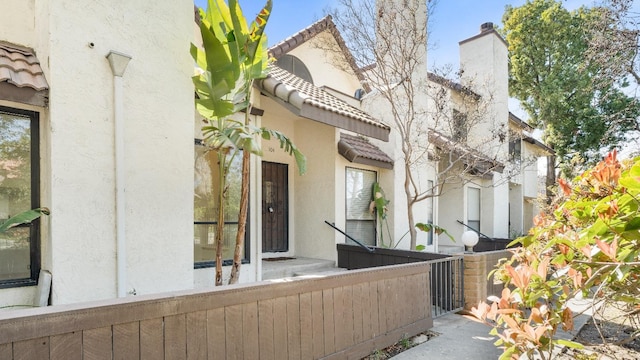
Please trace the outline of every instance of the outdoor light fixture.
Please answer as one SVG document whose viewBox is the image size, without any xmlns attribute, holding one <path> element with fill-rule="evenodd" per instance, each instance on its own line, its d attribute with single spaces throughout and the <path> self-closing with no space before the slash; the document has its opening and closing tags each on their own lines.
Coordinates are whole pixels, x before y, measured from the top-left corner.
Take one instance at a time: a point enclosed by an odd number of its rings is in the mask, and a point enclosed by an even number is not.
<svg viewBox="0 0 640 360">
<path fill-rule="evenodd" d="M 474 231 L 468 230 L 463 233 L 461 237 L 462 241 L 466 248 L 467 253 L 468 252 L 473 252 L 473 247 L 478 243 L 479 239 L 479 238 L 478 234 Z"/>
</svg>

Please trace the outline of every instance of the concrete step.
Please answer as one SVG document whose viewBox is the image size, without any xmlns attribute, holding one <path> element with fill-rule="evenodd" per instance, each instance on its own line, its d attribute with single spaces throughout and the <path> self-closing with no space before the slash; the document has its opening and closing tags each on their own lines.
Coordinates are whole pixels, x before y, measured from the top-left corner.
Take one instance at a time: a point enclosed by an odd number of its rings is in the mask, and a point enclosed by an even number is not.
<svg viewBox="0 0 640 360">
<path fill-rule="evenodd" d="M 315 272 L 328 271 L 335 268 L 335 261 L 331 260 L 318 259 L 310 258 L 297 257 L 293 258 L 284 258 L 280 260 L 271 261 L 262 259 L 262 276 L 263 280 L 277 279 L 298 276 L 295 274 L 308 274 Z"/>
<path fill-rule="evenodd" d="M 311 270 L 301 271 L 294 273 L 293 277 L 303 277 L 307 278 L 320 277 L 335 275 L 348 271 L 348 269 L 336 267 L 330 268 L 322 268 Z"/>
</svg>

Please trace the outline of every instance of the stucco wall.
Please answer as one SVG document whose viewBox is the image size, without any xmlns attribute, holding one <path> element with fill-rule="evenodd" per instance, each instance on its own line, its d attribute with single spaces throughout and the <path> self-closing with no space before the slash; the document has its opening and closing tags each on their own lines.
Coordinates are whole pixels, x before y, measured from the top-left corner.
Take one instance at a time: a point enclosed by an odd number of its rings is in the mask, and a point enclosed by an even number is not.
<svg viewBox="0 0 640 360">
<path fill-rule="evenodd" d="M 340 91 L 348 95 L 353 96 L 356 90 L 362 87 L 357 78 L 351 70 L 342 53 L 332 51 L 328 53 L 322 49 L 338 47 L 332 35 L 327 32 L 323 32 L 312 39 L 289 52 L 289 54 L 298 57 L 307 67 L 312 75 L 314 83 L 317 87 L 327 86 Z"/>
<path fill-rule="evenodd" d="M 2 32 L 0 36 L 0 41 L 2 40 L 32 48 L 36 47 L 35 18 L 35 0 L 2 0 L 2 11 L 0 11 L 0 23 L 2 28 Z"/>
<path fill-rule="evenodd" d="M 523 230 L 523 206 L 522 185 L 510 184 L 509 199 L 510 197 L 509 210 L 509 234 L 511 239 L 513 235 L 517 235 L 522 234 Z"/>
<path fill-rule="evenodd" d="M 337 130 L 333 127 L 308 120 L 295 122 L 295 142 L 307 157 L 307 174 L 295 178 L 296 195 L 295 200 L 295 216 L 296 226 L 295 230 L 296 252 L 297 256 L 336 260 L 336 248 L 337 234 L 334 230 L 324 223 L 325 220 L 339 224 L 341 220 L 336 213 L 338 193 L 337 186 L 337 173 L 335 160 L 337 155 Z"/>
<path fill-rule="evenodd" d="M 116 293 L 115 217 L 114 182 L 113 77 L 105 56 L 111 49 L 132 56 L 123 78 L 125 135 L 126 221 L 128 289 L 141 294 L 193 287 L 193 93 L 190 79 L 192 64 L 188 51 L 193 32 L 193 4 L 186 0 L 158 3 L 112 1 L 107 3 L 93 2 L 81 7 L 71 0 L 50 2 L 47 20 L 50 45 L 48 81 L 50 85 L 49 158 L 51 169 L 42 179 L 51 186 L 49 205 L 53 211 L 50 218 L 51 266 L 53 277 L 53 302 L 57 304 L 114 297 Z"/>
</svg>

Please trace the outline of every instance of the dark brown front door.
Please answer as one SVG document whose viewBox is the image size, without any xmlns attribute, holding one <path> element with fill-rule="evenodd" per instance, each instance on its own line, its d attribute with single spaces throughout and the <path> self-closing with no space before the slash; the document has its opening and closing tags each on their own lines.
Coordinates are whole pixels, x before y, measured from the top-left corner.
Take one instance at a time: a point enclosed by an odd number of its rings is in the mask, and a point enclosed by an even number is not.
<svg viewBox="0 0 640 360">
<path fill-rule="evenodd" d="M 268 162 L 262 162 L 262 248 L 263 252 L 288 252 L 288 165 L 284 164 Z"/>
</svg>

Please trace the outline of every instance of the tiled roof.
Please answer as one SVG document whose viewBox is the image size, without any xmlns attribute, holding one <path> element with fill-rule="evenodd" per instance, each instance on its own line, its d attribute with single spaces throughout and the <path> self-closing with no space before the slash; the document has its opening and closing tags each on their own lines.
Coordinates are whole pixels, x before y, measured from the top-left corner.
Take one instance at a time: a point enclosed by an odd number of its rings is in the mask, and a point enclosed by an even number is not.
<svg viewBox="0 0 640 360">
<path fill-rule="evenodd" d="M 316 22 L 281 41 L 268 49 L 269 55 L 273 56 L 276 59 L 301 45 L 318 34 L 328 29 L 335 29 L 335 26 L 330 15 L 329 15 Z"/>
<path fill-rule="evenodd" d="M 432 81 L 441 85 L 469 96 L 471 96 L 477 100 L 479 100 L 481 96 L 469 88 L 462 85 L 461 84 L 431 72 L 428 72 L 428 80 Z"/>
<path fill-rule="evenodd" d="M 351 162 L 370 165 L 389 169 L 393 169 L 393 160 L 385 153 L 366 138 L 361 136 L 355 136 L 343 133 L 341 133 L 338 148 L 340 154 Z"/>
<path fill-rule="evenodd" d="M 346 44 L 342 36 L 338 30 L 330 15 L 328 15 L 323 18 L 294 34 L 276 44 L 268 49 L 269 55 L 277 59 L 283 55 L 296 48 L 317 35 L 325 31 L 329 31 L 333 36 L 349 65 L 360 81 L 365 91 L 370 92 L 371 90 L 365 80 L 364 76 L 357 65 L 353 56 Z"/>
<path fill-rule="evenodd" d="M 459 143 L 439 132 L 434 130 L 429 130 L 428 136 L 429 142 L 446 151 L 450 151 L 459 157 L 462 158 L 467 165 L 473 167 L 477 174 L 481 176 L 489 175 L 492 171 L 501 172 L 504 170 L 504 165 L 496 160 L 492 159 L 478 151 L 464 144 Z"/>
<path fill-rule="evenodd" d="M 383 140 L 387 142 L 390 130 L 389 126 L 378 121 L 365 112 L 341 100 L 325 91 L 302 79 L 274 65 L 269 65 L 267 77 L 256 82 L 256 86 L 269 96 L 278 101 L 293 105 L 287 107 L 298 115 L 333 126 Z"/>
<path fill-rule="evenodd" d="M 32 50 L 5 43 L 0 41 L 0 82 L 7 82 L 21 88 L 27 87 L 39 91 L 46 90 L 49 88 L 41 67 L 39 61 Z"/>
</svg>

